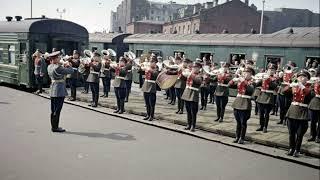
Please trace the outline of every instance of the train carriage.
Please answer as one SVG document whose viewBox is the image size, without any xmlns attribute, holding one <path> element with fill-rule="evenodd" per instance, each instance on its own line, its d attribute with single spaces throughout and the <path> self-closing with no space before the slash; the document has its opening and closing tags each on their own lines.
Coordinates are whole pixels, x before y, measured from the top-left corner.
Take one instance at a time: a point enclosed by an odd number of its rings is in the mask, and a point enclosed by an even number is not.
<svg viewBox="0 0 320 180">
<path fill-rule="evenodd" d="M 265 68 L 267 64 L 271 61 L 280 65 L 285 65 L 290 60 L 295 62 L 300 67 L 304 67 L 305 62 L 307 59 L 311 59 L 320 62 L 319 27 L 302 27 L 300 28 L 289 28 L 270 34 L 194 34 L 136 34 L 125 38 L 124 43 L 129 44 L 129 49 L 134 52 L 139 56 L 139 54 L 155 52 L 165 58 L 172 56 L 177 52 L 184 54 L 189 58 L 194 60 L 199 57 L 207 56 L 208 58 L 211 54 L 216 62 L 225 61 L 235 63 L 231 61 L 239 61 L 242 59 L 255 59 L 257 67 L 261 68 Z"/>
<path fill-rule="evenodd" d="M 74 49 L 82 51 L 88 47 L 88 32 L 84 27 L 69 21 L 57 19 L 51 19 L 43 17 L 41 18 L 30 18 L 22 20 L 18 15 L 14 21 L 11 17 L 7 17 L 7 21 L 0 21 L 0 82 L 3 82 L 20 86 L 24 86 L 28 88 L 34 87 L 34 77 L 33 73 L 34 67 L 31 55 L 38 49 L 43 52 L 51 52 L 51 48 L 64 49 L 66 54 L 71 54 Z M 48 84 L 48 81 L 44 82 Z"/>
</svg>

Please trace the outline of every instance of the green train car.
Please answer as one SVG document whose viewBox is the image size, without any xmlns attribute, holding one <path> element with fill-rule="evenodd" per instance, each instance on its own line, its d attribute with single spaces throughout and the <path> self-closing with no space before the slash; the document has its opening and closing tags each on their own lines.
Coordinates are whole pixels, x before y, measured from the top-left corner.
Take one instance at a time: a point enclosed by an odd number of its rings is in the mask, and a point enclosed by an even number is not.
<svg viewBox="0 0 320 180">
<path fill-rule="evenodd" d="M 84 27 L 69 21 L 57 19 L 39 18 L 31 18 L 22 20 L 20 16 L 16 16 L 16 20 L 13 20 L 12 17 L 7 17 L 7 21 L 0 21 L 0 82 L 31 88 L 35 86 L 33 73 L 34 67 L 32 54 L 38 49 L 44 52 L 51 52 L 52 48 L 63 49 L 65 50 L 66 54 L 71 54 L 74 49 L 81 51 L 81 52 L 88 47 L 88 32 Z M 45 78 L 46 83 L 48 83 L 48 78 Z"/>
<path fill-rule="evenodd" d="M 234 63 L 233 60 L 239 61 L 242 59 L 255 59 L 257 68 L 265 68 L 270 61 L 278 64 L 281 66 L 285 65 L 289 60 L 295 62 L 299 68 L 305 67 L 305 61 L 309 59 L 320 62 L 320 52 L 319 37 L 320 39 L 319 27 L 300 27 L 298 28 L 289 28 L 270 34 L 194 34 L 138 34 L 132 35 L 124 39 L 124 43 L 129 44 L 129 50 L 136 53 L 137 57 L 145 53 L 154 53 L 157 55 L 164 57 L 164 59 L 177 53 L 185 54 L 189 58 L 193 60 L 197 58 L 208 57 L 213 56 L 214 61 L 219 63 L 221 61 Z"/>
</svg>

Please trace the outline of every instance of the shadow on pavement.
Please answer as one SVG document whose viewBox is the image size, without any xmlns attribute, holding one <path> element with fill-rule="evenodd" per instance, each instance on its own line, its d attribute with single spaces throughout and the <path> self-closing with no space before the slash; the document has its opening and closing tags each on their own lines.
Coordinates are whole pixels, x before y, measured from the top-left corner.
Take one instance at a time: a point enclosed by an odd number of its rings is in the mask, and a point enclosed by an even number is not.
<svg viewBox="0 0 320 180">
<path fill-rule="evenodd" d="M 11 103 L 5 102 L 0 102 L 0 104 L 9 104 Z"/>
<path fill-rule="evenodd" d="M 122 133 L 111 133 L 107 134 L 99 133 L 83 132 L 74 132 L 66 131 L 66 132 L 62 134 L 66 134 L 82 136 L 85 136 L 91 138 L 105 138 L 114 140 L 125 141 L 130 141 L 137 140 L 134 137 L 134 136 L 128 134 Z"/>
</svg>

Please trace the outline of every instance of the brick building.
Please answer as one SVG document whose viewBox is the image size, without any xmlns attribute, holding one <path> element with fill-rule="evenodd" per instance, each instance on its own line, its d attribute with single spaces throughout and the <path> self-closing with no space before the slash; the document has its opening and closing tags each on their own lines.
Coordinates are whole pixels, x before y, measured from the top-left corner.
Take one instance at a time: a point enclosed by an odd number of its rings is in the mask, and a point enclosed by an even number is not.
<svg viewBox="0 0 320 180">
<path fill-rule="evenodd" d="M 243 2 L 239 0 L 231 0 L 233 1 L 228 1 L 222 4 L 218 4 L 218 1 L 210 2 L 203 4 L 205 5 L 198 4 L 194 5 L 192 14 L 190 16 L 190 10 L 185 14 L 189 15 L 182 18 L 174 20 L 170 22 L 164 24 L 163 31 L 165 33 L 191 34 L 194 33 L 220 33 L 224 31 L 228 31 L 230 33 L 250 33 L 252 29 L 259 30 L 260 26 L 261 14 L 257 10 L 254 5 L 249 6 L 249 1 Z M 268 20 L 265 16 L 264 21 L 264 27 L 268 26 L 267 25 Z"/>
</svg>

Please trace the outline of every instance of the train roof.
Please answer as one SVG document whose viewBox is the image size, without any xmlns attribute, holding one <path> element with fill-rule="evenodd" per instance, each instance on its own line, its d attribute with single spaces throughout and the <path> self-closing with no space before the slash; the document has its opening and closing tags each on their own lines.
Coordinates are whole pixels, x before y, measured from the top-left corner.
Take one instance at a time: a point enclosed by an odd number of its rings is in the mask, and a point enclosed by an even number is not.
<svg viewBox="0 0 320 180">
<path fill-rule="evenodd" d="M 123 33 L 102 33 L 99 32 L 95 33 L 90 33 L 89 36 L 89 42 L 93 42 L 106 43 L 113 43 L 116 39 L 120 38 L 122 39 L 130 35 L 131 34 Z"/>
<path fill-rule="evenodd" d="M 319 48 L 320 31 L 319 27 L 294 27 L 290 28 L 287 28 L 277 32 L 270 34 L 208 34 L 135 34 L 125 38 L 124 43 L 133 43 L 140 44 L 138 43 L 149 44 L 160 44 L 195 45 L 213 45 L 236 46 L 251 46 L 274 47 L 312 47 Z M 290 29 L 292 29 L 294 33 L 289 33 Z"/>
<path fill-rule="evenodd" d="M 50 33 L 71 34 L 76 34 L 79 36 L 84 37 L 88 37 L 88 33 L 87 29 L 80 25 L 69 21 L 59 19 L 39 18 L 29 18 L 19 21 L 0 21 L 0 33 Z"/>
</svg>

